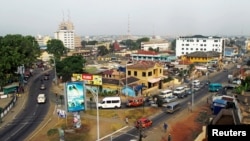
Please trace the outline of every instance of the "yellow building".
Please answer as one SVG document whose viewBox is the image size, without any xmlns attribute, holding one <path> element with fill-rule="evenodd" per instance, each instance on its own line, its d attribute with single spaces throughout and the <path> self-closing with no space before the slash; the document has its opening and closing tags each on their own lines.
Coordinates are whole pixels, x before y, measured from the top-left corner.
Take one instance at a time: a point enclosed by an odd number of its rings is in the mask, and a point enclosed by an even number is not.
<svg viewBox="0 0 250 141">
<path fill-rule="evenodd" d="M 162 63 L 153 61 L 139 61 L 131 65 L 127 65 L 126 69 L 127 67 L 126 73 L 127 77 L 129 77 L 131 76 L 139 79 L 141 84 L 144 84 L 147 88 L 156 87 L 154 86 L 159 86 L 161 81 L 164 77 L 163 74 L 163 70 L 164 66 Z"/>
<path fill-rule="evenodd" d="M 219 60 L 219 59 L 221 56 L 221 54 L 217 52 L 213 51 L 206 52 L 200 51 L 196 51 L 198 52 L 193 52 L 189 54 L 185 55 L 185 59 L 192 63 L 207 63 L 212 60 Z"/>
</svg>

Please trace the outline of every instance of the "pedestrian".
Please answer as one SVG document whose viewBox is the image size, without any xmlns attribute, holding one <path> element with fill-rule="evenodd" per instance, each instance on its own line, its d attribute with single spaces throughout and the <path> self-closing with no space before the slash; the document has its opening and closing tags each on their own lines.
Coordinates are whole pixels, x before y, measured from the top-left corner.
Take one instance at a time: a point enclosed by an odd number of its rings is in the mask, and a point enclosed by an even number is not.
<svg viewBox="0 0 250 141">
<path fill-rule="evenodd" d="M 166 133 L 167 132 L 167 128 L 168 126 L 164 121 L 163 129 L 164 127 L 164 132 Z"/>
<path fill-rule="evenodd" d="M 130 123 L 128 121 L 128 117 L 126 117 L 125 120 L 126 124 Z"/>
<path fill-rule="evenodd" d="M 168 141 L 171 141 L 171 134 L 169 134 L 168 137 Z"/>
</svg>

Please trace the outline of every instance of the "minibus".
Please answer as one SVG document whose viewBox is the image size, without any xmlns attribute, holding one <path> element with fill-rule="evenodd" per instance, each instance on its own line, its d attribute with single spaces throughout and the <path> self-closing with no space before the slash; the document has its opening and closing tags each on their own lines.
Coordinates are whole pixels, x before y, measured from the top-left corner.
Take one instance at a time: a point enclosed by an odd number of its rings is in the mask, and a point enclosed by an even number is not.
<svg viewBox="0 0 250 141">
<path fill-rule="evenodd" d="M 173 113 L 181 109 L 181 107 L 180 102 L 176 101 L 176 102 L 169 103 L 166 107 L 166 113 Z"/>
<path fill-rule="evenodd" d="M 212 92 L 218 92 L 221 88 L 222 90 L 222 86 L 223 87 L 221 83 L 210 83 L 209 86 L 209 91 Z"/>
<path fill-rule="evenodd" d="M 105 99 L 104 97 L 100 103 L 98 103 L 98 108 L 121 108 L 121 98 L 119 97 L 105 97 Z"/>
</svg>

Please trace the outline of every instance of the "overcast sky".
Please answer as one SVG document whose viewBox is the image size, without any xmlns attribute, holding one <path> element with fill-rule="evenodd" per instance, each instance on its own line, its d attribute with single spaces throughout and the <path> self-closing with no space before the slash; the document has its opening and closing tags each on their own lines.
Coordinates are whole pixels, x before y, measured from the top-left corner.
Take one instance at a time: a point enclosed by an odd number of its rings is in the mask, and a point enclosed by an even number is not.
<svg viewBox="0 0 250 141">
<path fill-rule="evenodd" d="M 4 36 L 7 34 L 38 35 L 37 34 L 53 36 L 55 31 L 58 30 L 58 26 L 63 19 L 66 20 L 70 19 L 74 24 L 76 33 L 79 35 L 127 35 L 129 30 L 131 35 L 155 35 L 180 36 L 200 34 L 205 36 L 214 35 L 250 35 L 250 0 L 0 0 L 0 36 Z"/>
</svg>

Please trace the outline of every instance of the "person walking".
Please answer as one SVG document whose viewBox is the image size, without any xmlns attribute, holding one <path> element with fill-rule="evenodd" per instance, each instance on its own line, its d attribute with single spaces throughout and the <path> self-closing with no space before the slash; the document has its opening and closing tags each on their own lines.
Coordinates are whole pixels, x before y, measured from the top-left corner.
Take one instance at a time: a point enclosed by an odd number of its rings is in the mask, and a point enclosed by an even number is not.
<svg viewBox="0 0 250 141">
<path fill-rule="evenodd" d="M 171 141 L 172 137 L 171 139 L 171 134 L 169 134 L 168 137 L 168 141 Z"/>
<path fill-rule="evenodd" d="M 126 116 L 125 121 L 127 125 L 129 124 L 128 119 L 128 117 L 127 118 Z"/>
<path fill-rule="evenodd" d="M 163 129 L 164 127 L 164 132 L 166 133 L 167 132 L 167 128 L 168 126 L 164 121 Z"/>
</svg>

